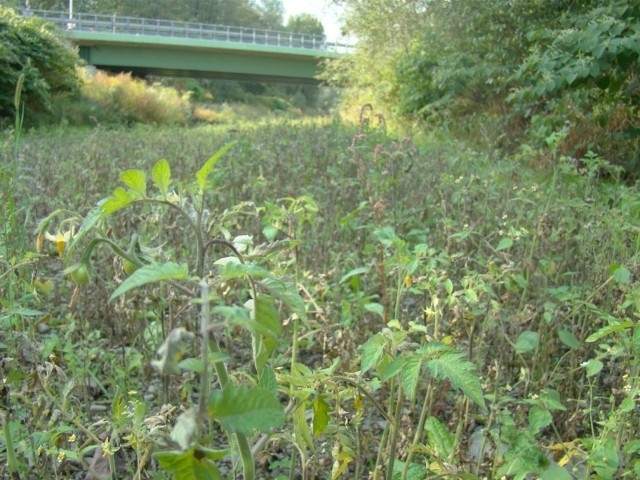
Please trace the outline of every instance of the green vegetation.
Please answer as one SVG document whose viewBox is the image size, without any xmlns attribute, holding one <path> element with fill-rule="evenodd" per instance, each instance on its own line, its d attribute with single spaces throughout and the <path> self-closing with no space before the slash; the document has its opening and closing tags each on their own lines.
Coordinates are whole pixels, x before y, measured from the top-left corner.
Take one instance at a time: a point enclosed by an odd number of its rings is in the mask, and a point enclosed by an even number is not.
<svg viewBox="0 0 640 480">
<path fill-rule="evenodd" d="M 13 118 L 13 93 L 19 77 L 24 74 L 23 96 L 25 109 L 23 119 L 26 126 L 40 126 L 54 124 L 85 125 L 99 123 L 131 123 L 182 124 L 192 121 L 225 123 L 236 117 L 257 118 L 276 112 L 291 114 L 326 112 L 332 106 L 331 95 L 319 95 L 317 87 L 276 85 L 230 81 L 154 78 L 152 86 L 123 73 L 112 78 L 105 73 L 88 73 L 80 68 L 81 62 L 76 51 L 67 44 L 57 28 L 33 17 L 24 17 L 16 13 L 24 6 L 15 3 L 16 11 L 0 6 L 0 57 L 3 61 L 0 67 L 0 126 Z M 321 23 L 311 15 L 305 14 L 292 17 L 286 26 L 282 24 L 282 7 L 279 1 L 267 2 L 259 8 L 252 5 L 252 17 L 258 18 L 257 25 L 233 9 L 242 9 L 239 2 L 234 1 L 232 6 L 214 10 L 231 16 L 225 19 L 207 19 L 203 5 L 194 5 L 193 21 L 206 21 L 264 28 L 274 28 L 322 36 L 324 31 Z M 162 18 L 167 15 L 175 19 L 188 19 L 171 13 L 174 7 L 186 14 L 182 4 L 172 3 L 171 8 L 156 12 L 159 2 L 118 2 L 115 6 L 107 2 L 90 3 L 76 2 L 76 11 L 101 13 L 148 16 Z M 65 9 L 67 4 L 51 2 L 30 2 L 31 8 Z M 247 104 L 259 105 L 257 109 L 248 109 Z M 138 6 L 152 9 L 137 11 Z"/>
<path fill-rule="evenodd" d="M 308 478 L 363 478 L 375 470 L 378 478 L 422 478 L 426 475 L 465 473 L 467 479 L 491 474 L 523 479 L 530 472 L 545 478 L 626 478 L 638 475 L 638 348 L 638 193 L 615 179 L 619 171 L 597 156 L 579 165 L 557 151 L 553 169 L 530 168 L 541 152 L 526 148 L 506 159 L 433 134 L 415 144 L 393 141 L 366 108 L 359 128 L 338 122 L 264 124 L 231 132 L 219 127 L 106 129 L 36 132 L 24 136 L 19 154 L 30 160 L 18 170 L 15 194 L 31 232 L 41 218 L 35 237 L 41 253 L 29 263 L 17 264 L 4 255 L 3 298 L 3 370 L 8 432 L 22 474 L 69 476 L 75 469 L 103 468 L 120 478 L 164 478 L 160 473 L 190 467 L 229 476 L 239 454 L 248 471 L 255 460 L 256 478 L 284 478 L 290 468 Z M 254 448 L 251 456 L 235 448 L 238 431 Z M 208 325 L 213 335 L 208 345 L 192 335 Z M 228 369 L 228 379 L 208 380 L 222 364 Z M 231 140 L 224 155 L 206 156 Z M 598 179 L 604 168 L 610 175 L 606 184 Z M 547 140 L 555 149 L 562 139 L 556 136 Z M 114 194 L 94 208 L 108 190 Z"/>
<path fill-rule="evenodd" d="M 63 93 L 75 94 L 79 91 L 80 81 L 75 69 L 78 63 L 77 55 L 62 41 L 55 27 L 33 17 L 28 18 L 17 15 L 14 11 L 0 7 L 0 121 L 14 118 L 14 94 L 19 77 L 23 76 L 22 93 L 27 117 L 52 110 L 52 95 Z"/>
<path fill-rule="evenodd" d="M 84 79 L 81 102 L 72 102 L 68 105 L 69 111 L 62 112 L 63 118 L 68 122 L 79 125 L 85 125 L 94 122 L 112 124 L 128 124 L 135 123 L 158 124 L 186 124 L 190 118 L 191 108 L 188 94 L 182 94 L 173 88 L 156 83 L 149 85 L 143 80 L 133 78 L 130 74 L 109 75 L 98 70 L 93 74 L 86 74 Z"/>
<path fill-rule="evenodd" d="M 284 8 L 282 0 L 183 0 L 176 2 L 169 0 L 159 0 L 144 2 L 133 0 L 74 0 L 73 7 L 76 12 L 165 19 L 213 24 L 232 25 L 275 30 L 289 30 L 303 33 L 323 35 L 324 30 L 320 21 L 309 14 L 292 17 L 291 21 L 284 23 Z M 29 0 L 30 8 L 63 11 L 67 11 L 69 7 L 69 0 Z M 5 6 L 19 9 L 24 7 L 24 0 L 4 0 Z"/>
<path fill-rule="evenodd" d="M 249 123 L 211 104 L 206 82 L 187 89 L 203 101 L 191 112 L 180 90 L 99 74 L 83 83 L 84 108 L 58 102 L 54 106 L 81 125 L 24 130 L 27 75 L 17 75 L 5 113 L 14 126 L 0 133 L 0 476 L 4 478 L 183 479 L 475 479 L 610 480 L 640 478 L 640 199 L 633 167 L 637 152 L 637 6 L 617 0 L 602 8 L 598 2 L 347 1 L 350 27 L 361 36 L 358 51 L 328 67 L 327 77 L 346 85 L 344 118 L 273 118 Z M 388 118 L 362 99 L 375 99 L 391 113 Z M 260 5 L 276 18 L 279 1 Z"/>
<path fill-rule="evenodd" d="M 617 0 L 603 4 L 597 1 L 559 1 L 501 0 L 488 2 L 481 0 L 441 0 L 425 2 L 385 1 L 364 2 L 343 0 L 347 13 L 347 29 L 360 39 L 356 54 L 333 64 L 325 75 L 328 80 L 347 87 L 349 104 L 356 105 L 369 102 L 382 106 L 396 117 L 421 125 L 425 121 L 447 125 L 457 133 L 483 131 L 485 143 L 506 148 L 513 153 L 523 140 L 537 148 L 555 131 L 568 130 L 560 149 L 572 157 L 581 158 L 592 152 L 624 167 L 631 177 L 638 173 L 640 86 L 638 79 L 638 63 L 640 55 L 640 8 L 637 2 Z"/>
</svg>

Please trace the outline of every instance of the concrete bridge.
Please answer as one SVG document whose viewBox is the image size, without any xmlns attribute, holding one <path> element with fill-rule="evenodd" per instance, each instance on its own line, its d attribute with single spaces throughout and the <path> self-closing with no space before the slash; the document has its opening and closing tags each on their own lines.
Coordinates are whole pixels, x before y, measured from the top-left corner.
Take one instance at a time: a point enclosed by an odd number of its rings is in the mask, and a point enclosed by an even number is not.
<svg viewBox="0 0 640 480">
<path fill-rule="evenodd" d="M 22 13 L 35 15 L 59 26 L 71 42 L 79 47 L 79 55 L 89 64 L 109 71 L 125 71 L 142 76 L 148 74 L 172 76 L 202 77 L 303 84 L 318 84 L 315 76 L 319 73 L 321 60 L 337 57 L 349 51 L 349 46 L 325 41 L 325 37 L 249 28 L 108 15 L 74 13 L 70 19 L 68 13 L 39 10 L 32 10 Z"/>
</svg>

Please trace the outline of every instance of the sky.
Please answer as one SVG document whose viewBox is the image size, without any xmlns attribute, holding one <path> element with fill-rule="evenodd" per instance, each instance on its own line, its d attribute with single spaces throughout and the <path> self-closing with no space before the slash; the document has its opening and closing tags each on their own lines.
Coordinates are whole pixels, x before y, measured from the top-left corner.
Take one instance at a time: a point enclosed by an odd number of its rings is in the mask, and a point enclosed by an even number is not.
<svg viewBox="0 0 640 480">
<path fill-rule="evenodd" d="M 322 22 L 328 41 L 336 41 L 341 39 L 339 17 L 339 8 L 330 0 L 283 0 L 283 4 L 285 9 L 285 24 L 290 16 L 302 13 L 308 13 L 314 15 Z"/>
</svg>

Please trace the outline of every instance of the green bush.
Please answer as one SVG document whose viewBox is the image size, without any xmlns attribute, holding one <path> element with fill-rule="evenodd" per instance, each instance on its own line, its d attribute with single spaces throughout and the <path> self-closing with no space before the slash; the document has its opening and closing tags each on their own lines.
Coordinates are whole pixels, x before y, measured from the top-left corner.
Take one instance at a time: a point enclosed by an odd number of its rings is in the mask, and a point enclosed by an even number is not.
<svg viewBox="0 0 640 480">
<path fill-rule="evenodd" d="M 26 108 L 26 122 L 34 120 L 37 115 L 51 110 L 51 95 L 65 91 L 76 95 L 80 88 L 80 80 L 76 70 L 79 60 L 78 56 L 63 40 L 54 26 L 34 17 L 22 17 L 12 10 L 0 7 L 0 119 L 14 117 L 14 92 L 20 75 L 24 74 L 24 83 L 22 93 Z"/>
</svg>

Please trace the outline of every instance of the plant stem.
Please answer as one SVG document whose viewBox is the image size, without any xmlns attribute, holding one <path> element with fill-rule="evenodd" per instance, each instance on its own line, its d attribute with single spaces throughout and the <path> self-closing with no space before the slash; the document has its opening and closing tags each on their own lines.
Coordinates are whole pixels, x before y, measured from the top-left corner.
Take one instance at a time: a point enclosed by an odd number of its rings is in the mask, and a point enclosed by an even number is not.
<svg viewBox="0 0 640 480">
<path fill-rule="evenodd" d="M 396 405 L 394 417 L 395 420 L 391 427 L 392 431 L 390 438 L 389 453 L 386 475 L 386 480 L 392 480 L 398 439 L 399 433 L 399 424 L 401 420 L 403 397 L 403 391 L 402 384 L 399 382 L 397 392 Z"/>
<path fill-rule="evenodd" d="M 255 474 L 255 463 L 247 437 L 239 432 L 235 432 L 234 436 L 238 445 L 243 466 L 244 480 L 254 480 Z M 214 368 L 220 384 L 222 388 L 230 382 L 229 376 L 224 362 L 222 360 L 214 362 Z M 214 338 L 210 345 L 212 352 L 216 358 L 220 358 L 222 352 L 216 339 Z"/>
<path fill-rule="evenodd" d="M 424 398 L 423 404 L 420 415 L 418 425 L 415 432 L 413 440 L 409 449 L 407 458 L 402 471 L 402 480 L 406 480 L 409 465 L 413 457 L 416 445 L 421 441 L 427 416 L 430 411 L 431 405 L 431 398 L 433 390 L 433 378 L 430 377 L 426 392 Z"/>
<path fill-rule="evenodd" d="M 208 337 L 210 313 L 209 296 L 209 290 L 207 282 L 201 279 L 200 283 L 201 295 L 201 313 L 200 317 L 201 337 L 201 359 L 203 367 L 201 375 L 201 389 L 199 403 L 199 409 L 197 426 L 199 428 L 206 423 L 207 413 L 206 409 L 209 389 L 208 360 Z"/>
<path fill-rule="evenodd" d="M 11 479 L 16 480 L 20 480 L 20 476 L 12 438 L 10 428 L 10 414 L 8 409 L 4 415 L 3 422 L 3 431 L 6 449 L 8 473 L 9 473 Z"/>
<path fill-rule="evenodd" d="M 382 462 L 383 452 L 385 448 L 389 434 L 390 426 L 392 422 L 388 420 L 387 421 L 379 444 L 378 453 L 376 458 L 376 462 L 374 467 L 373 480 L 377 480 L 379 477 L 379 468 L 382 468 Z M 390 393 L 389 397 L 390 399 L 394 398 L 393 393 L 395 389 L 395 378 L 392 378 L 390 384 Z M 385 418 L 391 418 L 392 411 L 391 401 L 388 406 L 388 412 Z"/>
</svg>

